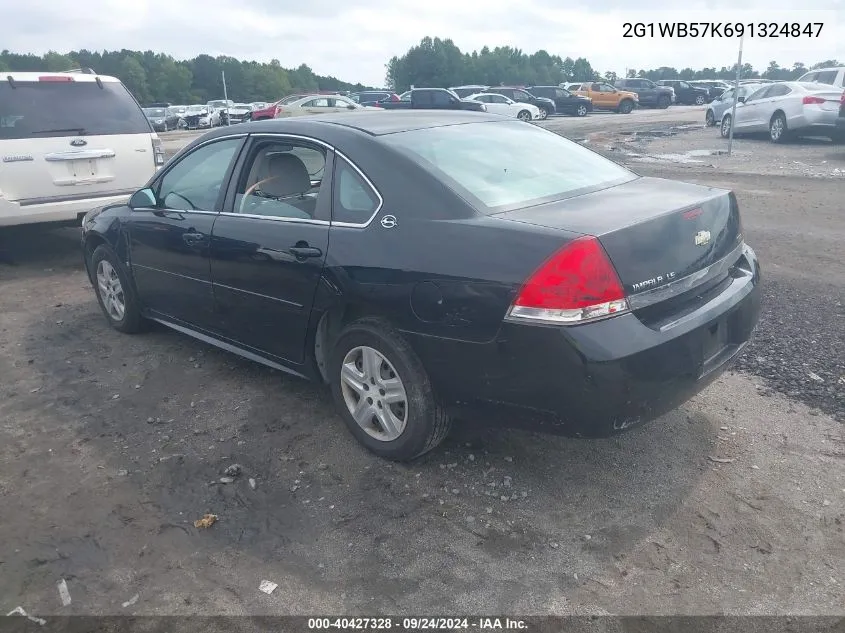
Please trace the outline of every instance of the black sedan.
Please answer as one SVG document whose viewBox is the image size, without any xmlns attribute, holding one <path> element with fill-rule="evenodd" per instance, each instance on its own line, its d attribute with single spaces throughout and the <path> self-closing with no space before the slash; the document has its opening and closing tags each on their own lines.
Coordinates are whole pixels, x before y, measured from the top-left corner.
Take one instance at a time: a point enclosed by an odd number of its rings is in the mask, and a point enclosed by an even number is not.
<svg viewBox="0 0 845 633">
<path fill-rule="evenodd" d="M 329 384 L 338 412 L 354 436 L 373 452 L 390 459 L 410 460 L 434 448 L 444 438 L 455 415 L 467 411 L 494 413 L 514 423 L 551 421 L 562 434 L 605 437 L 674 409 L 715 379 L 745 347 L 758 318 L 760 300 L 758 259 L 744 240 L 737 201 L 730 191 L 639 176 L 577 144 L 537 126 L 478 112 L 399 112 L 333 114 L 261 121 L 209 132 L 183 149 L 125 204 L 93 210 L 83 219 L 83 258 L 101 308 L 112 328 L 133 334 L 151 320 L 265 365 Z"/>
<path fill-rule="evenodd" d="M 148 107 L 143 109 L 145 115 L 153 128 L 157 132 L 164 132 L 177 129 L 184 126 L 180 123 L 183 118 L 175 111 L 169 108 L 152 107 Z"/>
<path fill-rule="evenodd" d="M 563 88 L 555 86 L 534 86 L 527 89 L 537 97 L 550 99 L 554 102 L 557 113 L 578 116 L 584 116 L 593 110 L 593 104 L 591 98 L 575 94 Z"/>
</svg>

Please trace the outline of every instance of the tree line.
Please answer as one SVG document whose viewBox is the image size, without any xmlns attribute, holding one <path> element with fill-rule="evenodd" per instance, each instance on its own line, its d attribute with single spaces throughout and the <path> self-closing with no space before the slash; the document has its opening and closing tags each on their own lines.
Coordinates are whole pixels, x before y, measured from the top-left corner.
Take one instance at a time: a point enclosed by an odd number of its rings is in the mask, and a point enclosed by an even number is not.
<svg viewBox="0 0 845 633">
<path fill-rule="evenodd" d="M 266 63 L 239 60 L 234 57 L 201 55 L 189 60 L 177 60 L 168 54 L 127 50 L 101 52 L 82 50 L 64 54 L 49 52 L 41 56 L 32 54 L 16 54 L 4 49 L 0 54 L 0 71 L 46 71 L 55 72 L 78 68 L 91 68 L 100 74 L 118 77 L 142 104 L 156 102 L 168 102 L 176 104 L 204 103 L 210 100 L 223 98 L 223 71 L 229 98 L 239 102 L 274 101 L 288 94 L 324 90 L 362 90 L 367 86 L 342 81 L 334 77 L 317 75 L 304 63 L 294 69 L 283 68 L 277 59 Z"/>
<path fill-rule="evenodd" d="M 305 63 L 294 69 L 285 68 L 275 59 L 267 63 L 240 60 L 232 57 L 201 55 L 189 60 L 177 60 L 166 53 L 125 50 L 118 51 L 75 51 L 65 54 L 50 52 L 43 55 L 13 53 L 7 50 L 0 51 L 0 71 L 60 71 L 76 68 L 93 68 L 97 73 L 119 77 L 141 103 L 164 102 L 188 104 L 223 98 L 223 72 L 229 98 L 241 102 L 274 101 L 287 94 L 325 90 L 364 90 L 372 87 L 315 74 Z M 419 87 L 444 87 L 466 84 L 556 85 L 562 82 L 601 79 L 613 82 L 618 78 L 614 71 L 600 72 L 584 57 L 563 57 L 541 50 L 529 54 L 511 46 L 485 47 L 478 51 L 462 52 L 451 39 L 425 37 L 403 55 L 391 58 L 386 66 L 386 87 L 401 92 L 413 85 Z M 651 69 L 627 69 L 627 76 L 653 79 L 733 79 L 737 73 L 736 65 L 698 69 L 666 67 Z M 764 71 L 755 70 L 750 64 L 742 64 L 742 78 L 795 79 L 812 68 L 843 65 L 836 60 L 826 60 L 809 66 L 799 62 L 783 67 L 773 60 Z"/>
<path fill-rule="evenodd" d="M 529 54 L 517 48 L 502 46 L 491 49 L 486 46 L 479 51 L 462 52 L 451 39 L 424 37 L 419 44 L 410 48 L 404 55 L 391 58 L 386 66 L 386 84 L 395 91 L 403 91 L 411 87 L 444 87 L 470 84 L 493 85 L 556 85 L 563 82 L 588 81 L 598 79 L 613 82 L 618 78 L 615 71 L 600 72 L 584 57 L 561 57 L 542 50 Z M 737 69 L 735 64 L 731 67 L 710 67 L 697 70 L 690 68 L 679 69 L 665 66 L 650 70 L 627 69 L 626 77 L 644 77 L 655 81 L 662 79 L 735 79 Z M 810 69 L 843 65 L 836 60 L 825 60 L 808 67 L 800 61 L 784 68 L 773 60 L 764 71 L 755 70 L 750 64 L 742 64 L 741 78 L 763 78 L 777 80 L 795 80 Z"/>
</svg>

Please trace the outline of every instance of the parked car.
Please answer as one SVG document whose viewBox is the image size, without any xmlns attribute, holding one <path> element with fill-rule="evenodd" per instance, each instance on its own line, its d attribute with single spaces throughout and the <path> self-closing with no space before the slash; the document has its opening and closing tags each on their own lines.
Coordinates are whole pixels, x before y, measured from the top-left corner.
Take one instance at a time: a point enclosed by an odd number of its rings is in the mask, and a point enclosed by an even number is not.
<svg viewBox="0 0 845 633">
<path fill-rule="evenodd" d="M 527 89 L 535 96 L 550 99 L 554 103 L 556 113 L 577 116 L 585 116 L 594 109 L 591 99 L 588 97 L 577 95 L 563 88 L 555 86 L 532 86 Z"/>
<path fill-rule="evenodd" d="M 250 120 L 260 120 L 276 118 L 279 111 L 279 107 L 308 96 L 307 94 L 296 94 L 287 96 L 272 104 L 262 109 L 257 109 L 250 113 Z"/>
<path fill-rule="evenodd" d="M 638 104 L 638 95 L 633 92 L 620 90 L 605 82 L 584 82 L 574 90 L 576 94 L 590 98 L 594 109 L 615 111 L 620 113 L 627 114 L 631 112 Z"/>
<path fill-rule="evenodd" d="M 239 123 L 250 120 L 252 111 L 249 104 L 241 103 L 235 103 L 228 108 L 228 121 L 233 124 Z"/>
<path fill-rule="evenodd" d="M 733 86 L 726 82 L 719 80 L 691 80 L 689 83 L 694 87 L 705 88 L 708 92 L 708 102 L 711 102 L 715 99 L 723 94 L 727 90 Z"/>
<path fill-rule="evenodd" d="M 482 92 L 500 94 L 517 103 L 524 103 L 533 105 L 540 109 L 539 119 L 543 120 L 554 114 L 556 110 L 555 102 L 551 99 L 542 97 L 535 95 L 526 88 L 501 86 L 489 88 Z"/>
<path fill-rule="evenodd" d="M 450 87 L 449 90 L 456 94 L 460 98 L 465 98 L 473 94 L 485 91 L 489 86 L 479 85 L 461 85 L 463 86 Z"/>
<path fill-rule="evenodd" d="M 492 419 L 549 420 L 565 434 L 584 437 L 611 436 L 679 406 L 721 375 L 747 344 L 760 311 L 760 271 L 754 251 L 745 243 L 737 200 L 732 191 L 639 176 L 584 147 L 540 127 L 477 112 L 428 112 L 424 116 L 354 113 L 257 122 L 240 132 L 217 129 L 192 142 L 127 203 L 93 210 L 82 223 L 82 245 L 86 269 L 107 323 L 120 332 L 134 333 L 149 319 L 276 369 L 327 383 L 340 416 L 353 436 L 374 453 L 388 459 L 408 460 L 430 451 L 445 438 L 455 412 L 477 411 Z"/>
<path fill-rule="evenodd" d="M 735 135 L 745 133 L 768 132 L 772 142 L 779 143 L 794 135 L 821 135 L 837 141 L 840 137 L 837 125 L 841 94 L 839 90 L 827 84 L 796 82 L 782 82 L 761 87 L 746 97 L 744 102 L 736 105 L 736 121 L 732 123 L 732 116 L 730 110 L 723 115 L 720 129 L 723 137 L 727 137 L 733 124 Z"/>
<path fill-rule="evenodd" d="M 839 136 L 840 142 L 845 136 L 845 92 L 844 90 L 840 98 L 840 104 L 838 117 L 836 121 L 836 126 L 840 133 Z"/>
<path fill-rule="evenodd" d="M 280 118 L 319 114 L 345 112 L 360 110 L 369 111 L 378 111 L 382 108 L 363 106 L 356 103 L 350 98 L 336 94 L 331 96 L 315 95 L 310 95 L 278 106 L 275 118 Z"/>
<path fill-rule="evenodd" d="M 670 87 L 659 85 L 648 79 L 644 78 L 623 78 L 615 81 L 613 86 L 618 89 L 636 93 L 638 97 L 638 102 L 640 106 L 657 107 L 663 109 L 667 108 L 675 101 L 675 95 L 674 90 Z"/>
<path fill-rule="evenodd" d="M 179 129 L 182 119 L 176 112 L 169 108 L 157 108 L 151 107 L 142 109 L 144 113 L 153 128 L 155 132 L 166 132 L 172 130 Z"/>
<path fill-rule="evenodd" d="M 845 66 L 823 68 L 810 71 L 799 77 L 797 81 L 802 82 L 809 82 L 826 84 L 837 87 L 841 89 L 845 88 Z"/>
<path fill-rule="evenodd" d="M 161 142 L 137 101 L 117 78 L 97 74 L 4 71 L 0 87 L 0 226 L 53 222 L 78 222 L 83 214 L 95 206 L 126 201 L 133 191 L 147 181 L 165 161 Z"/>
<path fill-rule="evenodd" d="M 353 93 L 348 96 L 353 100 L 361 105 L 368 106 L 372 106 L 380 102 L 387 101 L 399 101 L 399 98 L 396 94 L 389 91 L 362 91 L 364 92 Z"/>
<path fill-rule="evenodd" d="M 688 82 L 683 80 L 660 80 L 656 83 L 659 85 L 673 88 L 675 95 L 675 101 L 678 104 L 693 105 L 703 105 L 709 102 L 710 98 L 708 89 L 694 86 Z"/>
<path fill-rule="evenodd" d="M 186 124 L 187 129 L 205 129 L 215 127 L 221 125 L 221 118 L 219 110 L 210 109 L 204 105 L 193 105 L 187 107 L 186 113 L 183 117 Z"/>
<path fill-rule="evenodd" d="M 266 102 L 253 102 L 249 104 L 250 108 L 250 112 L 267 108 L 270 104 Z"/>
<path fill-rule="evenodd" d="M 383 109 L 418 109 L 441 110 L 463 110 L 486 111 L 485 104 L 469 99 L 462 99 L 455 93 L 449 89 L 435 88 L 417 88 L 411 90 L 407 100 L 401 99 L 397 102 L 384 102 L 379 105 Z"/>
<path fill-rule="evenodd" d="M 465 99 L 484 103 L 488 112 L 505 116 L 513 117 L 523 121 L 530 121 L 541 118 L 541 109 L 529 103 L 518 103 L 498 93 L 489 93 L 488 92 L 471 95 Z"/>
<path fill-rule="evenodd" d="M 733 106 L 734 97 L 738 93 L 739 102 L 743 102 L 748 95 L 762 87 L 770 84 L 755 84 L 753 85 L 740 85 L 736 93 L 734 88 L 730 88 L 710 103 L 705 113 L 705 125 L 708 127 L 714 126 L 720 123 L 725 113 L 730 112 Z"/>
</svg>

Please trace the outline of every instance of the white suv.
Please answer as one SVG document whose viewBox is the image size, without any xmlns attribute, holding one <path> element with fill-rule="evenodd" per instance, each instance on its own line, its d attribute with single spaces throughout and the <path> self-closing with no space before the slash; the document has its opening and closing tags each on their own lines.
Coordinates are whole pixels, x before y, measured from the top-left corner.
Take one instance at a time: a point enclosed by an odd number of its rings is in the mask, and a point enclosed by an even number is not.
<svg viewBox="0 0 845 633">
<path fill-rule="evenodd" d="M 845 88 L 845 67 L 831 67 L 829 68 L 822 68 L 810 71 L 806 73 L 797 79 L 798 82 L 807 82 L 828 84 L 838 88 Z"/>
<path fill-rule="evenodd" d="M 0 72 L 0 226 L 79 220 L 91 208 L 123 201 L 144 185 L 164 162 L 164 155 L 160 140 L 135 99 L 117 78 L 82 72 Z"/>
</svg>

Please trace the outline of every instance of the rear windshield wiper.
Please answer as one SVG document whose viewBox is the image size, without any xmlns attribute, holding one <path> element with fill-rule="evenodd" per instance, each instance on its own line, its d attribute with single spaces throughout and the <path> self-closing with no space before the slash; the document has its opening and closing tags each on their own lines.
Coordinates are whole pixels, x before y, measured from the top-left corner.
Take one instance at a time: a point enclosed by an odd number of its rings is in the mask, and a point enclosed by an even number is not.
<svg viewBox="0 0 845 633">
<path fill-rule="evenodd" d="M 79 127 L 73 127 L 71 128 L 51 129 L 45 130 L 35 131 L 31 133 L 32 135 L 45 134 L 57 133 L 70 132 L 75 132 L 80 135 L 84 135 L 88 133 L 85 128 Z"/>
</svg>

